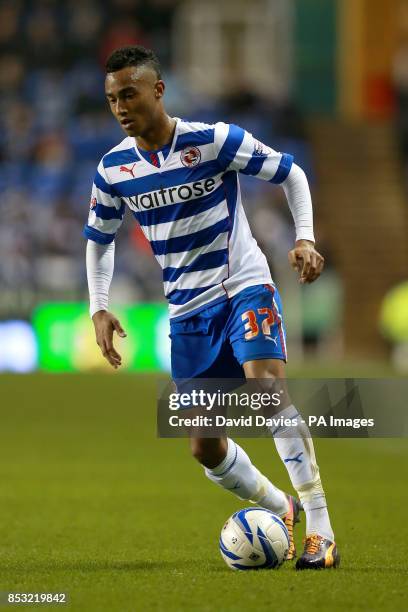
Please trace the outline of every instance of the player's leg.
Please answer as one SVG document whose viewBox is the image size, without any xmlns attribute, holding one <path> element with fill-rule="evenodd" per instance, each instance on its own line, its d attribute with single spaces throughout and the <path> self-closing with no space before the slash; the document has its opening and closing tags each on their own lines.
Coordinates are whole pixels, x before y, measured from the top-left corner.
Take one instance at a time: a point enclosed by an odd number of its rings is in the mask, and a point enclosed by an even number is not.
<svg viewBox="0 0 408 612">
<path fill-rule="evenodd" d="M 271 483 L 252 463 L 246 452 L 235 442 L 231 439 L 226 437 L 214 438 L 204 438 L 190 437 L 192 455 L 204 466 L 206 476 L 213 482 L 234 494 L 241 499 L 252 502 L 272 511 L 282 517 L 288 513 L 289 504 L 287 495 Z"/>
<path fill-rule="evenodd" d="M 238 387 L 245 379 L 243 370 L 235 358 L 230 344 L 226 338 L 226 325 L 230 311 L 230 305 L 226 302 L 208 308 L 189 318 L 178 322 L 171 322 L 171 350 L 172 374 L 176 385 L 183 385 L 186 381 L 208 379 L 236 379 Z M 288 496 L 277 488 L 253 466 L 248 456 L 242 448 L 231 440 L 224 437 L 212 439 L 196 437 L 191 435 L 191 446 L 193 455 L 204 466 L 206 475 L 214 482 L 235 494 L 242 499 L 251 500 L 262 505 L 281 516 L 287 512 L 289 507 Z"/>
<path fill-rule="evenodd" d="M 297 419 L 298 423 L 296 427 L 277 427 L 272 432 L 277 450 L 288 471 L 292 483 L 299 496 L 306 514 L 306 538 L 304 552 L 296 564 L 297 569 L 330 567 L 339 565 L 339 557 L 334 540 L 334 536 L 329 517 L 325 495 L 321 481 L 313 444 L 309 430 L 305 424 L 301 422 L 301 418 L 293 404 L 289 403 L 286 407 L 275 415 L 275 418 L 282 416 L 292 420 Z M 260 385 L 266 389 L 269 381 L 285 378 L 285 366 L 283 361 L 278 359 L 262 359 L 249 361 L 243 364 L 244 370 L 247 378 L 257 379 Z"/>
<path fill-rule="evenodd" d="M 230 317 L 228 334 L 237 360 L 243 366 L 247 378 L 257 378 L 257 384 L 268 383 L 272 384 L 275 378 L 285 379 L 286 346 L 281 304 L 279 294 L 274 285 L 260 285 L 240 291 L 232 300 L 232 312 Z M 289 473 L 293 486 L 298 493 L 306 512 L 307 536 L 315 535 L 322 538 L 327 542 L 333 543 L 333 535 L 327 510 L 327 505 L 321 484 L 312 441 L 308 429 L 301 425 L 299 417 L 299 423 L 295 430 L 291 427 L 291 435 L 281 429 L 273 432 L 277 449 Z M 284 409 L 283 416 L 296 418 L 298 413 L 295 407 L 289 403 Z M 297 567 L 314 565 L 304 554 L 297 562 Z M 315 540 L 308 539 L 306 543 L 309 551 L 315 549 Z M 290 514 L 287 518 L 288 529 L 292 528 L 294 523 Z M 294 545 L 290 555 L 295 555 Z"/>
</svg>

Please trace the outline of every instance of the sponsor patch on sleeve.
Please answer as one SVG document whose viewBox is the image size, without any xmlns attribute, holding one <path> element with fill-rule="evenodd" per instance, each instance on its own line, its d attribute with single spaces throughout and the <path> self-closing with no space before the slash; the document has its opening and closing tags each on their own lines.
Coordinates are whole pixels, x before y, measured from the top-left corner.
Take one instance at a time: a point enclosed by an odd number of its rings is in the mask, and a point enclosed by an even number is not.
<svg viewBox="0 0 408 612">
<path fill-rule="evenodd" d="M 254 150 L 253 154 L 256 155 L 267 155 L 271 153 L 271 149 L 258 140 L 254 139 Z"/>
</svg>

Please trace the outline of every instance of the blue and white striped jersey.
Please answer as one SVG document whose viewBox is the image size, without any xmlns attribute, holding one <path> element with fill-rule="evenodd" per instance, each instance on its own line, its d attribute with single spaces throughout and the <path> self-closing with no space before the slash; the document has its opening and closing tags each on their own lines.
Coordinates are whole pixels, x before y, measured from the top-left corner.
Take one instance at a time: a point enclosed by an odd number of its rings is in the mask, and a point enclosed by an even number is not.
<svg viewBox="0 0 408 612">
<path fill-rule="evenodd" d="M 169 303 L 170 317 L 184 318 L 213 303 L 227 299 L 248 286 L 272 282 L 266 259 L 253 237 L 241 202 L 238 171 L 274 183 L 281 183 L 289 173 L 293 160 L 292 155 L 279 153 L 256 140 L 250 133 L 233 124 L 217 123 L 213 125 L 177 119 L 173 140 L 166 158 L 159 154 L 154 160 L 159 166 L 150 163 L 138 149 L 135 138 L 128 137 L 106 154 L 99 164 L 92 190 L 91 208 L 84 234 L 88 239 L 104 244 L 112 242 L 124 216 L 125 206 L 129 207 L 140 224 L 163 271 L 164 292 Z"/>
</svg>

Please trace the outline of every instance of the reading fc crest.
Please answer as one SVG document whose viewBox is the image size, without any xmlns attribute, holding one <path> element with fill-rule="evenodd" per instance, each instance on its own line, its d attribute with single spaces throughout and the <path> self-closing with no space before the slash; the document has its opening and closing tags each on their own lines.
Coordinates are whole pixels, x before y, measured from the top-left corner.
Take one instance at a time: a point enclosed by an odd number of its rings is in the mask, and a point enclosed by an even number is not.
<svg viewBox="0 0 408 612">
<path fill-rule="evenodd" d="M 184 166 L 189 167 L 194 167 L 199 163 L 201 159 L 201 155 L 200 150 L 194 146 L 190 146 L 185 148 L 181 151 L 180 158 Z"/>
</svg>

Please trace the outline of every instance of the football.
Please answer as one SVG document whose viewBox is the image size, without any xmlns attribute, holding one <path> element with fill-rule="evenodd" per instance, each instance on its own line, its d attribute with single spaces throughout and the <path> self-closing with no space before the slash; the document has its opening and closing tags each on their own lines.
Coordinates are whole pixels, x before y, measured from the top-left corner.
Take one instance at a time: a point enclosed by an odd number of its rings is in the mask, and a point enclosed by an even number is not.
<svg viewBox="0 0 408 612">
<path fill-rule="evenodd" d="M 286 558 L 289 547 L 289 537 L 287 529 L 282 519 L 270 511 L 259 507 L 252 507 L 243 509 L 233 514 L 226 522 L 222 528 L 219 543 L 220 552 L 225 562 L 230 568 L 239 570 L 276 569 L 283 563 Z"/>
</svg>

